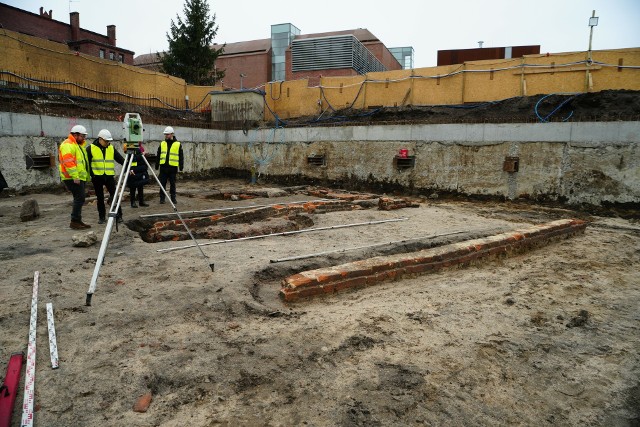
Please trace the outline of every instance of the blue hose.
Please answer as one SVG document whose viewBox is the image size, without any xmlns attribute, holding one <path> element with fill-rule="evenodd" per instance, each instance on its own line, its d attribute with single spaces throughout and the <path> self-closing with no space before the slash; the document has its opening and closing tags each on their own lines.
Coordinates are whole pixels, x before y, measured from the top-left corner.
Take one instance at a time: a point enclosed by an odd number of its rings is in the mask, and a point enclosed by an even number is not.
<svg viewBox="0 0 640 427">
<path fill-rule="evenodd" d="M 553 94 L 545 95 L 537 102 L 534 108 L 534 111 L 541 123 L 545 123 L 549 122 L 549 118 L 555 114 L 558 111 L 566 104 L 572 100 L 580 94 L 578 93 L 555 93 Z M 538 111 L 538 107 L 543 100 L 554 95 L 573 95 L 566 99 L 560 104 L 550 113 L 544 117 L 541 117 Z M 573 115 L 574 111 L 572 110 L 567 117 L 563 118 L 562 121 L 565 122 Z"/>
</svg>

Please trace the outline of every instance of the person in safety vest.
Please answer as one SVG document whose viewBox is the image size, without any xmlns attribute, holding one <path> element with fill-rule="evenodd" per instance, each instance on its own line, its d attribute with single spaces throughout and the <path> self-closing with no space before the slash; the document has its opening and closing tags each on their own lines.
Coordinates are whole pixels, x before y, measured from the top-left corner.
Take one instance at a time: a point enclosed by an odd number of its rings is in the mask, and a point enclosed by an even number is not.
<svg viewBox="0 0 640 427">
<path fill-rule="evenodd" d="M 85 188 L 86 182 L 89 178 L 89 164 L 84 146 L 87 133 L 86 127 L 79 125 L 72 126 L 68 137 L 61 144 L 59 148 L 59 169 L 60 177 L 65 186 L 73 194 L 73 203 L 71 217 L 70 228 L 75 229 L 83 229 L 92 227 L 82 221 L 82 208 L 85 201 Z"/>
<path fill-rule="evenodd" d="M 104 187 L 106 187 L 109 193 L 109 205 L 113 202 L 116 189 L 115 172 L 115 163 L 124 164 L 124 158 L 110 143 L 113 139 L 110 132 L 106 129 L 102 129 L 92 144 L 87 147 L 87 156 L 90 169 L 91 182 L 94 188 L 97 200 L 97 207 L 99 215 L 99 224 L 104 224 L 106 220 L 106 209 L 104 199 Z M 119 208 L 116 219 L 118 223 L 122 222 L 122 209 Z"/>
<path fill-rule="evenodd" d="M 184 168 L 184 161 L 183 150 L 180 142 L 175 137 L 173 127 L 167 126 L 163 133 L 165 138 L 160 144 L 157 151 L 157 159 L 155 168 L 160 169 L 159 178 L 162 187 L 166 189 L 167 179 L 170 184 L 170 196 L 173 204 L 177 204 L 176 195 L 176 178 L 178 170 L 182 172 Z M 160 194 L 160 204 L 165 204 L 165 193 L 161 189 Z"/>
</svg>

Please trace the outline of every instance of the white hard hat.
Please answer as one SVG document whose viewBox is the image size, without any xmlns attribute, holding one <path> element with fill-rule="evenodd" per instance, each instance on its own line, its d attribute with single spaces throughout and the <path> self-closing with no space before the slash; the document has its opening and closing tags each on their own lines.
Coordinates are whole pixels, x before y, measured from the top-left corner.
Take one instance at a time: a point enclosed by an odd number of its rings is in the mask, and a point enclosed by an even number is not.
<svg viewBox="0 0 640 427">
<path fill-rule="evenodd" d="M 84 126 L 80 125 L 74 125 L 70 131 L 71 134 L 76 133 L 86 135 L 88 134 L 86 129 Z"/>
<path fill-rule="evenodd" d="M 98 137 L 103 139 L 107 141 L 112 141 L 113 139 L 111 134 L 109 130 L 105 129 L 103 129 L 99 132 Z"/>
<path fill-rule="evenodd" d="M 174 133 L 174 129 L 170 126 L 167 126 L 163 132 L 163 134 L 172 134 Z"/>
</svg>

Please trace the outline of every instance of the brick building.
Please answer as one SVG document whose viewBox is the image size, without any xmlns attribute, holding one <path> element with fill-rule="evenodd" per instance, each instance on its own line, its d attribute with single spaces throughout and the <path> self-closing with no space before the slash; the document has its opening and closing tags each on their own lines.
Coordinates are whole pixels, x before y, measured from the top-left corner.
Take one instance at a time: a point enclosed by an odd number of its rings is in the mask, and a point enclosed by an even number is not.
<svg viewBox="0 0 640 427">
<path fill-rule="evenodd" d="M 134 52 L 116 46 L 116 25 L 107 25 L 107 36 L 80 27 L 80 17 L 78 12 L 70 12 L 70 25 L 53 19 L 51 10 L 47 13 L 41 6 L 39 15 L 5 4 L 0 2 L 0 25 L 5 29 L 65 44 L 73 51 L 110 60 L 118 61 L 126 64 L 133 65 Z"/>
<path fill-rule="evenodd" d="M 483 47 L 470 49 L 440 50 L 437 53 L 437 65 L 440 66 L 459 64 L 470 61 L 519 58 L 528 55 L 540 54 L 540 45 L 527 45 L 525 46 L 497 47 Z"/>
<path fill-rule="evenodd" d="M 392 52 L 376 37 L 366 29 L 361 29 L 302 35 L 299 30 L 291 24 L 271 25 L 271 38 L 225 44 L 223 55 L 219 56 L 216 62 L 216 69 L 225 70 L 225 76 L 221 84 L 226 87 L 235 88 L 257 88 L 271 81 L 291 80 L 309 78 L 309 85 L 317 85 L 321 76 L 352 76 L 373 71 L 399 70 L 403 68 Z M 158 71 L 161 65 L 156 53 L 138 55 L 134 60 L 134 65 L 147 69 Z M 219 49 L 222 45 L 214 44 L 212 48 Z"/>
</svg>

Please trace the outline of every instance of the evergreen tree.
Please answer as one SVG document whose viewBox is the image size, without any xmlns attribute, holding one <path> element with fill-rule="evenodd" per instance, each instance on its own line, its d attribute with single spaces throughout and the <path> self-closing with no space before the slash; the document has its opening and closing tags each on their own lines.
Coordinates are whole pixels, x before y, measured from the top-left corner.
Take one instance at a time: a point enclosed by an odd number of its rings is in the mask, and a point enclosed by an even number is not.
<svg viewBox="0 0 640 427">
<path fill-rule="evenodd" d="M 185 16 L 184 22 L 177 14 L 177 22 L 171 21 L 170 32 L 166 34 L 170 49 L 162 55 L 158 54 L 162 63 L 161 72 L 183 78 L 188 84 L 203 85 L 213 85 L 220 79 L 224 77 L 224 71 L 218 71 L 213 68 L 217 57 L 224 52 L 224 45 L 219 49 L 212 48 L 213 40 L 217 33 L 218 27 L 215 23 L 216 14 L 210 17 L 209 12 L 209 6 L 207 0 L 186 0 L 183 11 Z"/>
</svg>

